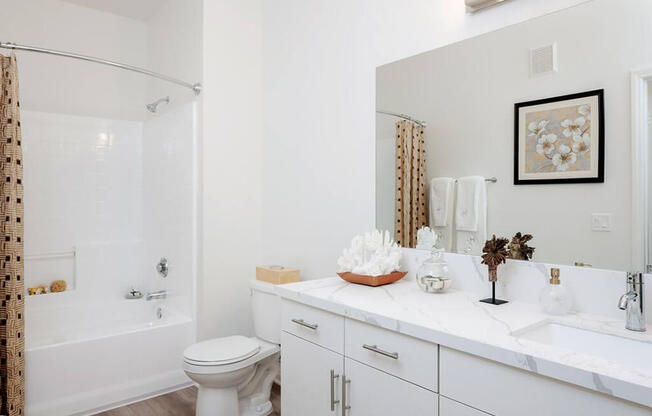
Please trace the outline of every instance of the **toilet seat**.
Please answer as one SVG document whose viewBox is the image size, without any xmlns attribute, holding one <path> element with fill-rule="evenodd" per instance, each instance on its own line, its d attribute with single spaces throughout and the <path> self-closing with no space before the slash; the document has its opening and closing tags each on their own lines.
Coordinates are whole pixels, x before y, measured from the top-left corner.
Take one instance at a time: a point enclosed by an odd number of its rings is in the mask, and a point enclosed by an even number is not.
<svg viewBox="0 0 652 416">
<path fill-rule="evenodd" d="M 242 337 L 254 343 L 258 348 L 254 353 L 245 358 L 238 360 L 231 358 L 230 363 L 223 361 L 219 362 L 213 361 L 199 361 L 186 357 L 189 355 L 196 358 L 192 353 L 194 349 L 190 351 L 190 354 L 185 354 L 198 343 L 188 348 L 184 352 L 183 367 L 185 371 L 196 374 L 215 374 L 227 373 L 231 371 L 236 371 L 246 367 L 251 366 L 272 355 L 281 351 L 278 345 L 269 343 L 263 340 L 253 337 L 252 338 Z M 214 360 L 215 354 L 204 356 Z M 222 338 L 202 342 L 201 344 L 219 340 Z M 219 346 L 219 343 L 214 344 Z"/>
<path fill-rule="evenodd" d="M 247 359 L 253 356 L 259 352 L 261 348 L 261 344 L 254 339 L 238 335 L 213 339 L 197 343 L 187 348 L 184 352 L 184 360 L 186 363 L 198 366 L 219 366 L 233 364 Z"/>
</svg>

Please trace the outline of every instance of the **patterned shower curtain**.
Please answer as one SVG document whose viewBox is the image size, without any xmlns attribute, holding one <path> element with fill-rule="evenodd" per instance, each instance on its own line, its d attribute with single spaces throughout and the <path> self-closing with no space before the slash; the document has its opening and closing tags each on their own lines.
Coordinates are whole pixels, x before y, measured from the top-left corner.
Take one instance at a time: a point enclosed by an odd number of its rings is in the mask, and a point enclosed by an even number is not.
<svg viewBox="0 0 652 416">
<path fill-rule="evenodd" d="M 426 170 L 425 147 L 423 132 L 423 127 L 411 121 L 403 120 L 396 123 L 396 152 L 395 203 L 395 225 L 394 238 L 397 243 L 404 247 L 416 247 L 417 241 L 417 229 L 427 225 L 428 211 L 426 192 Z"/>
<path fill-rule="evenodd" d="M 12 54 L 9 58 L 0 54 L 1 71 L 0 80 L 0 168 L 2 172 L 0 195 L 0 241 L 2 242 L 0 256 L 0 332 L 0 414 L 12 416 L 25 415 L 24 406 L 25 377 L 24 344 L 24 307 L 23 250 L 23 193 L 22 176 L 23 170 L 16 56 Z"/>
</svg>

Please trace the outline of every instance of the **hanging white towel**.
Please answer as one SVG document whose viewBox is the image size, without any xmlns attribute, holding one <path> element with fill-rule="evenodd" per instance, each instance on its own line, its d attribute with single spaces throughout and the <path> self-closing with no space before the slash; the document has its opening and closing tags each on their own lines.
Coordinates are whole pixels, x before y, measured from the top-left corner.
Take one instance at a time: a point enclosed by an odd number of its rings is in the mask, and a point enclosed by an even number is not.
<svg viewBox="0 0 652 416">
<path fill-rule="evenodd" d="M 445 177 L 439 177 L 431 179 L 430 190 L 430 223 L 431 227 L 445 227 L 449 225 L 452 219 L 449 213 L 452 213 L 452 205 L 453 201 L 452 194 L 454 181 L 453 178 Z"/>
<path fill-rule="evenodd" d="M 452 250 L 453 236 L 453 232 L 454 178 L 440 177 L 431 179 L 430 188 L 430 225 L 437 237 L 437 242 L 436 246 L 450 252 Z"/>
<path fill-rule="evenodd" d="M 483 247 L 486 240 L 487 206 L 486 181 L 484 177 L 476 176 L 459 178 L 457 182 L 457 192 L 455 214 L 456 244 L 457 252 L 460 253 L 477 255 L 481 253 Z"/>
</svg>

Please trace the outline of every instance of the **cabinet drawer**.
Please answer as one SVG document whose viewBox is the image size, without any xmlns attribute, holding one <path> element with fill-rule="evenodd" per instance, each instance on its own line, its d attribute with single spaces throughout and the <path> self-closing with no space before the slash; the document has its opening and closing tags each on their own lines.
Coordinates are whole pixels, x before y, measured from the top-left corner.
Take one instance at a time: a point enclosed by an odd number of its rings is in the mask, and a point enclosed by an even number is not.
<svg viewBox="0 0 652 416">
<path fill-rule="evenodd" d="M 346 385 L 344 397 L 345 405 L 350 407 L 344 416 L 438 416 L 438 395 L 430 391 L 350 359 L 346 357 L 345 362 Z"/>
<path fill-rule="evenodd" d="M 282 330 L 341 354 L 343 354 L 344 348 L 344 317 L 315 308 L 310 307 L 299 303 L 283 299 L 282 304 Z"/>
<path fill-rule="evenodd" d="M 345 326 L 345 355 L 370 366 L 411 382 L 434 392 L 438 390 L 437 382 L 438 366 L 438 346 L 421 340 L 350 319 L 346 319 Z"/>
<path fill-rule="evenodd" d="M 482 358 L 447 348 L 440 347 L 440 394 L 494 415 L 507 416 L 521 416 L 525 414 L 529 416 L 574 415 L 610 416 L 651 416 L 651 409 L 628 402 L 603 394 Z"/>
<path fill-rule="evenodd" d="M 478 410 L 457 402 L 447 398 L 443 396 L 439 396 L 439 415 L 442 416 L 492 416 L 487 413 Z"/>
</svg>

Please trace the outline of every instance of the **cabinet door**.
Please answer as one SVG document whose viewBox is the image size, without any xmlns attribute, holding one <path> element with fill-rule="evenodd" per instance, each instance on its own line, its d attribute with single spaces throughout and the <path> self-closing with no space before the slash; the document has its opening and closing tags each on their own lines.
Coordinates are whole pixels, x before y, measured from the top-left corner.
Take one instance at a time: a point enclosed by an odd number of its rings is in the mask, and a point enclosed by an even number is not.
<svg viewBox="0 0 652 416">
<path fill-rule="evenodd" d="M 345 362 L 346 382 L 350 381 L 346 387 L 346 405 L 350 407 L 346 416 L 394 416 L 399 415 L 422 416 L 438 416 L 438 395 L 430 391 L 350 359 L 346 357 Z"/>
<path fill-rule="evenodd" d="M 467 406 L 447 398 L 441 395 L 439 399 L 439 404 L 440 416 L 490 416 L 489 414 Z"/>
<path fill-rule="evenodd" d="M 328 416 L 339 415 L 341 412 L 340 403 L 332 404 L 340 399 L 343 368 L 343 356 L 286 332 L 282 332 L 281 345 L 282 345 L 281 374 L 282 383 L 281 406 L 283 416 Z M 331 372 L 336 377 L 331 377 Z"/>
</svg>

